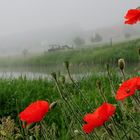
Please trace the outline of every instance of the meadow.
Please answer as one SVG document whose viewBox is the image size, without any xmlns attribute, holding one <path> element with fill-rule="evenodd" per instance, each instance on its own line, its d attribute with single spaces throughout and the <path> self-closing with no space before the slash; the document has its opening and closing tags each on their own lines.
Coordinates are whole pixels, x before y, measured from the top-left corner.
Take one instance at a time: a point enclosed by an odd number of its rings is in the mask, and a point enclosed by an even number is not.
<svg viewBox="0 0 140 140">
<path fill-rule="evenodd" d="M 36 66 L 40 65 L 45 66 L 57 65 L 58 63 L 61 67 L 65 60 L 65 71 L 69 77 L 65 78 L 62 70 L 61 74 L 56 71 L 51 73 L 51 80 L 47 78 L 29 79 L 25 75 L 17 78 L 0 79 L 0 119 L 0 140 L 13 140 L 17 139 L 26 140 L 64 140 L 112 140 L 138 140 L 140 137 L 139 131 L 140 125 L 139 105 L 140 106 L 138 93 L 134 96 L 138 97 L 138 101 L 133 100 L 133 98 L 129 98 L 122 102 L 117 102 L 114 97 L 119 86 L 124 79 L 124 75 L 117 66 L 119 58 L 124 58 L 126 63 L 126 67 L 125 71 L 127 71 L 128 65 L 136 63 L 136 70 L 131 69 L 131 74 L 126 72 L 125 73 L 125 78 L 130 78 L 135 76 L 139 76 L 139 54 L 138 52 L 140 41 L 139 39 L 131 41 L 114 44 L 113 46 L 103 46 L 96 48 L 91 48 L 61 52 L 48 53 L 44 55 L 35 58 L 31 58 L 24 61 L 24 65 L 28 66 L 29 65 Z M 105 101 L 107 101 L 116 106 L 116 112 L 110 121 L 106 122 L 104 126 L 97 128 L 90 134 L 85 134 L 82 129 L 84 123 L 83 118 L 85 114 L 92 112 Z M 22 128 L 22 123 L 19 119 L 19 113 L 27 107 L 28 105 L 37 100 L 46 100 L 50 103 L 55 102 L 55 106 L 50 110 L 42 121 L 32 125 L 25 129 Z M 99 75 L 98 71 L 92 73 L 90 76 L 84 77 L 77 81 L 71 74 L 74 65 L 81 65 L 81 63 L 84 65 L 88 63 L 90 67 L 93 64 L 103 65 L 103 73 Z M 19 66 L 23 64 L 23 62 L 14 61 L 13 65 Z"/>
<path fill-rule="evenodd" d="M 85 45 L 81 48 L 76 48 L 72 50 L 57 51 L 51 52 L 44 52 L 44 53 L 33 56 L 34 55 L 30 54 L 25 57 L 19 56 L 21 57 L 1 58 L 0 61 L 0 67 L 5 68 L 13 69 L 16 68 L 18 69 L 27 67 L 30 71 L 41 71 L 46 72 L 50 74 L 53 71 L 61 71 L 65 72 L 65 70 L 63 66 L 63 62 L 65 61 L 69 61 L 72 65 L 71 70 L 72 73 L 80 73 L 89 71 L 93 70 L 97 68 L 97 71 L 102 69 L 105 65 L 105 64 L 109 63 L 113 66 L 117 67 L 117 62 L 119 58 L 123 58 L 127 64 L 129 66 L 133 68 L 135 67 L 131 65 L 136 65 L 139 61 L 139 55 L 138 51 L 140 43 L 140 39 L 136 39 L 134 40 L 126 41 L 118 43 L 113 43 L 112 45 L 108 44 L 102 44 L 98 45 L 98 46 L 93 44 L 89 45 Z M 129 67 L 127 67 L 128 71 Z"/>
</svg>

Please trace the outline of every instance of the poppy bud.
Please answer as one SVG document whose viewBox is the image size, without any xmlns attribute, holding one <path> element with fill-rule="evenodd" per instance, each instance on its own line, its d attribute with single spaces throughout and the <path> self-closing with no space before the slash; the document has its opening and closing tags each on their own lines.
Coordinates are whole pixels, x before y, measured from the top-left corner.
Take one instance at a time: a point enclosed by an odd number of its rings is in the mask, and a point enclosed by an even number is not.
<svg viewBox="0 0 140 140">
<path fill-rule="evenodd" d="M 52 102 L 49 107 L 50 110 L 54 108 L 57 104 L 57 101 L 53 102 Z"/>
<path fill-rule="evenodd" d="M 63 85 L 65 82 L 65 76 L 61 75 L 59 78 L 59 80 Z"/>
<path fill-rule="evenodd" d="M 99 87 L 100 90 L 101 86 L 101 81 L 98 80 L 97 83 L 98 88 Z"/>
<path fill-rule="evenodd" d="M 55 72 L 52 72 L 51 75 L 56 81 L 57 79 L 57 77 Z"/>
<path fill-rule="evenodd" d="M 64 65 L 66 68 L 67 70 L 69 67 L 69 61 L 65 61 L 64 64 Z"/>
<path fill-rule="evenodd" d="M 120 69 L 120 70 L 124 70 L 125 66 L 125 63 L 124 58 L 123 60 L 122 58 L 118 60 L 118 65 Z"/>
<path fill-rule="evenodd" d="M 74 132 L 76 135 L 80 133 L 78 130 L 74 130 Z"/>
</svg>

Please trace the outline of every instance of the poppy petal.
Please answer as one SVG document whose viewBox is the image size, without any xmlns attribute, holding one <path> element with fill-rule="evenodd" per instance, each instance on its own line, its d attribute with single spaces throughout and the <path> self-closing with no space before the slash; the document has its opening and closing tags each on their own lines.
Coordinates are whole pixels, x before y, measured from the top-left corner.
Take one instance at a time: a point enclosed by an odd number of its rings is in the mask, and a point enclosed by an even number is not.
<svg viewBox="0 0 140 140">
<path fill-rule="evenodd" d="M 91 114 L 91 113 L 85 115 L 83 119 L 86 123 L 87 122 L 88 123 L 83 126 L 83 130 L 87 133 L 89 133 L 96 127 L 98 127 L 104 124 L 109 118 L 111 116 L 114 114 L 116 109 L 115 106 L 114 106 L 111 104 L 104 102 L 106 103 L 104 103 Z"/>
<path fill-rule="evenodd" d="M 93 121 L 93 114 L 89 114 L 91 113 L 87 114 L 86 114 L 83 119 L 85 122 L 89 122 Z"/>
<path fill-rule="evenodd" d="M 32 123 L 41 121 L 47 112 L 48 112 L 49 108 L 49 103 L 46 101 L 40 100 L 35 102 L 34 102 L 28 106 L 25 110 L 20 113 L 19 116 L 21 121 L 25 121 L 27 124 L 31 124 Z"/>
<path fill-rule="evenodd" d="M 125 20 L 126 18 L 125 24 L 134 24 L 138 22 L 139 20 L 140 22 L 140 10 L 138 9 L 132 9 L 128 10 L 128 11 L 125 17 Z"/>
<path fill-rule="evenodd" d="M 84 124 L 83 127 L 83 131 L 88 134 L 92 132 L 94 129 L 94 125 L 91 123 L 87 123 L 89 124 Z"/>
<path fill-rule="evenodd" d="M 140 77 L 137 77 L 137 82 L 136 89 L 139 90 L 140 90 Z"/>
<path fill-rule="evenodd" d="M 136 15 L 139 14 L 139 10 L 137 9 L 132 9 L 128 10 L 127 14 L 125 16 L 126 19 L 132 18 Z"/>
<path fill-rule="evenodd" d="M 140 88 L 139 83 L 140 85 L 139 80 L 139 78 L 137 77 L 133 77 L 135 78 L 132 78 L 128 80 L 124 81 L 117 91 L 116 98 L 116 100 L 123 100 L 129 96 L 133 95 L 133 93 L 134 95 L 137 88 L 139 89 Z"/>
<path fill-rule="evenodd" d="M 97 118 L 102 120 L 102 122 L 104 122 L 108 120 L 110 118 L 108 117 L 115 113 L 116 108 L 114 108 L 116 107 L 111 104 L 105 102 L 105 103 L 102 104 L 94 113 L 94 114 Z"/>
</svg>

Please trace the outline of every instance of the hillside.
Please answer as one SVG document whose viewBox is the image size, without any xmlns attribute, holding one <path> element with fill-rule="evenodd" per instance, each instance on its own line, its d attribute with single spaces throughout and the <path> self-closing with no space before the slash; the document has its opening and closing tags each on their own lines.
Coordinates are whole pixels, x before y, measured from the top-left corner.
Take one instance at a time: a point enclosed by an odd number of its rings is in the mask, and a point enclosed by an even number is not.
<svg viewBox="0 0 140 140">
<path fill-rule="evenodd" d="M 113 66 L 117 67 L 117 62 L 119 58 L 124 58 L 127 64 L 127 70 L 134 71 L 138 71 L 139 69 L 139 55 L 138 51 L 140 47 L 140 39 L 118 43 L 113 43 L 113 45 L 107 44 L 101 45 L 103 44 L 97 45 L 88 45 L 84 46 L 81 48 L 76 48 L 69 50 L 65 50 L 50 52 L 46 52 L 41 54 L 35 55 L 27 54 L 27 56 L 23 57 L 24 56 L 15 57 L 1 58 L 0 61 L 0 69 L 3 71 L 17 71 L 22 72 L 20 71 L 39 72 L 44 72 L 49 74 L 53 71 L 65 71 L 63 64 L 64 61 L 69 61 L 71 65 L 71 69 L 72 73 L 81 73 L 90 72 L 94 70 L 95 72 L 100 71 L 102 71 L 107 63 L 108 63 Z"/>
<path fill-rule="evenodd" d="M 91 38 L 95 36 L 96 33 L 100 35 L 102 39 L 101 43 L 110 42 L 110 38 L 111 39 L 115 42 L 137 38 L 140 36 L 140 26 L 138 25 L 137 25 L 133 27 L 116 24 L 117 25 L 106 27 L 102 27 L 102 28 L 86 30 L 82 28 L 78 25 L 69 25 L 57 28 L 51 28 L 49 29 L 45 28 L 33 30 L 11 34 L 3 36 L 0 36 L 0 56 L 4 56 L 21 55 L 23 50 L 26 49 L 31 53 L 42 52 L 48 49 L 50 44 L 68 44 L 75 45 L 73 41 L 76 37 L 80 37 L 84 39 L 87 45 L 91 43 Z M 125 34 L 129 34 L 128 38 L 125 37 Z M 93 43 L 96 44 L 96 43 L 97 42 Z"/>
<path fill-rule="evenodd" d="M 102 63 L 100 64 L 109 62 L 110 63 L 114 63 L 120 58 L 124 58 L 127 62 L 131 63 L 132 62 L 138 62 L 139 54 L 138 56 L 138 51 L 140 44 L 140 39 L 136 39 L 138 40 L 134 40 L 120 43 L 113 44 L 113 46 L 107 45 L 103 45 L 96 47 L 92 47 L 92 45 L 88 46 L 85 46 L 81 49 L 75 49 L 67 51 L 64 51 L 48 52 L 40 56 L 31 58 L 25 61 L 25 64 L 30 65 L 39 65 L 37 64 L 44 65 L 53 65 L 60 64 L 67 60 L 74 64 L 87 63 L 95 64 Z"/>
</svg>

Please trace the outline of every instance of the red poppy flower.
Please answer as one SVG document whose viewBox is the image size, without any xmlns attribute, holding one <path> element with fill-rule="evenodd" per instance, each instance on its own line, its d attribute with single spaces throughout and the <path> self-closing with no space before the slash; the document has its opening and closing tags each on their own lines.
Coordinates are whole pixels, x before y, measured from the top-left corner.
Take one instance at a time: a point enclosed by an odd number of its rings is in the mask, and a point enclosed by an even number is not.
<svg viewBox="0 0 140 140">
<path fill-rule="evenodd" d="M 136 88 L 138 90 L 140 90 L 140 77 L 137 77 L 137 81 Z"/>
<path fill-rule="evenodd" d="M 140 9 L 132 9 L 128 10 L 128 11 L 125 17 L 125 20 L 126 18 L 125 24 L 134 24 L 138 22 L 139 20 L 140 22 Z"/>
<path fill-rule="evenodd" d="M 38 122 L 42 120 L 46 113 L 48 112 L 49 108 L 49 103 L 47 101 L 39 100 L 35 102 L 34 102 L 28 106 L 25 110 L 20 113 L 19 116 L 21 121 L 25 121 L 27 124 L 28 125 L 32 123 Z"/>
<path fill-rule="evenodd" d="M 95 127 L 102 126 L 110 117 L 111 116 L 114 114 L 116 109 L 115 106 L 114 106 L 111 104 L 107 103 L 103 103 L 100 107 L 95 110 L 95 112 L 85 115 L 83 119 L 86 123 L 87 121 L 87 124 L 84 124 L 83 128 L 84 132 L 88 133 L 87 134 L 91 132 Z"/>
<path fill-rule="evenodd" d="M 116 95 L 116 100 L 123 100 L 129 96 L 133 96 L 131 95 L 135 94 L 136 89 L 137 90 L 140 90 L 140 77 L 136 77 L 132 78 L 123 82 L 121 86 L 119 88 Z"/>
</svg>

